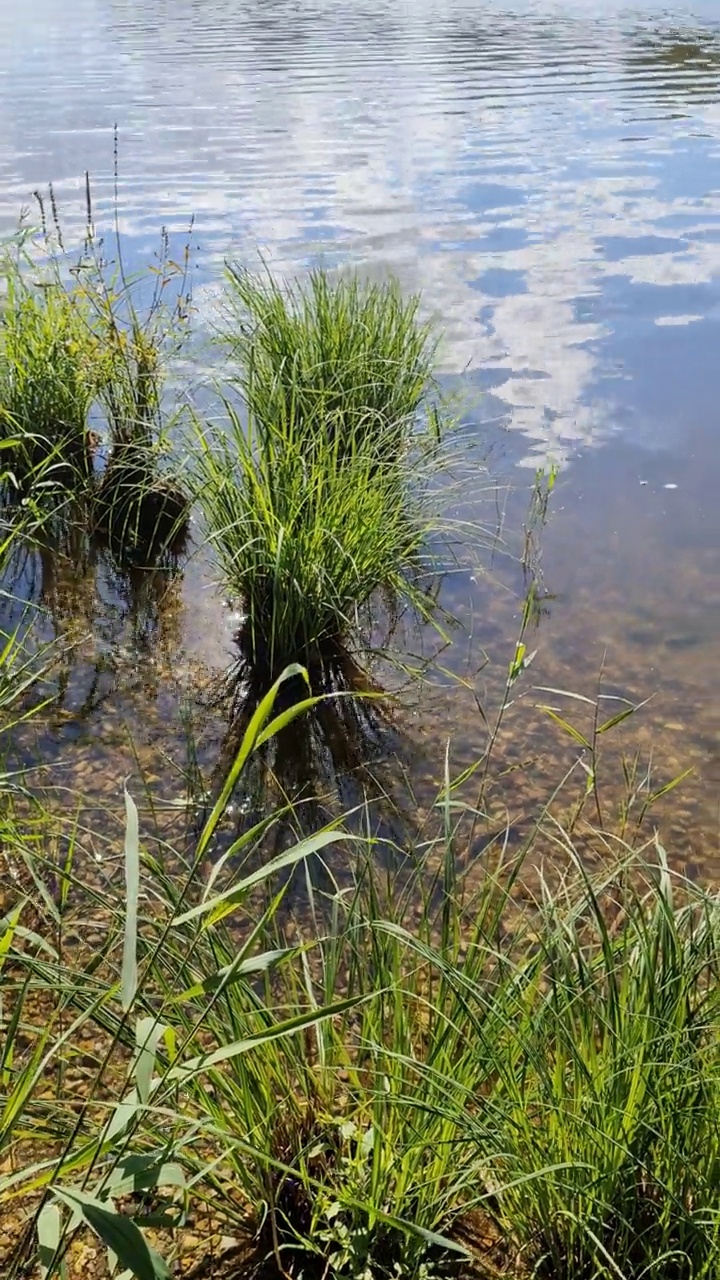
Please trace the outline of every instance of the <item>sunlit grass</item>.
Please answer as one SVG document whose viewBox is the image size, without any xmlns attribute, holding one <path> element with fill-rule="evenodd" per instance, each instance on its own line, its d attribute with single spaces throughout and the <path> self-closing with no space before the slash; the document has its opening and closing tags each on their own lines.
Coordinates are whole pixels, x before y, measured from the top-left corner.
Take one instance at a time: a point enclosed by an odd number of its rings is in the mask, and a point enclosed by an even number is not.
<svg viewBox="0 0 720 1280">
<path fill-rule="evenodd" d="M 74 255 L 66 249 L 54 194 L 49 190 L 52 220 L 49 226 L 43 198 L 36 192 L 42 229 L 34 235 L 26 225 L 2 257 L 2 303 L 0 309 L 0 436 L 11 487 L 42 517 L 50 507 L 58 517 L 76 518 L 82 502 L 90 532 L 99 525 L 121 560 L 147 562 L 157 553 L 181 544 L 187 529 L 189 502 L 178 480 L 168 476 L 169 437 L 179 409 L 168 415 L 164 392 L 168 365 L 185 340 L 190 307 L 188 245 L 177 264 L 171 257 L 170 239 L 164 230 L 154 260 L 135 274 L 126 273 L 122 241 L 117 224 L 113 258 L 93 223 L 89 178 L 86 183 L 86 223 L 84 240 Z"/>
<path fill-rule="evenodd" d="M 537 586 L 529 590 L 500 711 L 481 757 L 439 791 L 434 836 L 383 870 L 376 842 L 339 822 L 300 839 L 292 802 L 227 837 L 227 808 L 268 742 L 323 706 L 292 659 L 303 657 L 315 677 L 369 628 L 379 593 L 432 616 L 430 543 L 437 529 L 433 470 L 440 456 L 431 412 L 431 337 L 392 286 L 370 286 L 317 273 L 295 291 L 231 271 L 240 408 L 224 399 L 221 423 L 197 428 L 194 485 L 225 588 L 244 609 L 243 638 L 257 677 L 283 676 L 245 720 L 234 762 L 190 850 L 146 845 L 142 816 L 128 794 L 122 876 L 87 860 L 80 820 L 61 831 L 29 796 L 13 810 L 6 777 L 0 831 L 8 872 L 0 924 L 0 1212 L 27 1196 L 27 1226 L 5 1266 L 7 1280 L 19 1280 L 37 1257 L 48 1280 L 63 1280 L 68 1244 L 82 1222 L 141 1280 L 169 1280 L 169 1266 L 147 1242 L 158 1221 L 180 1232 L 197 1204 L 207 1201 L 247 1251 L 247 1273 L 293 1280 L 445 1280 L 469 1273 L 468 1247 L 481 1273 L 563 1280 L 715 1280 L 720 1272 L 720 909 L 717 897 L 673 875 L 657 841 L 638 854 L 615 837 L 612 862 L 596 876 L 586 872 L 579 832 L 592 800 L 598 829 L 604 827 L 598 775 L 601 742 L 634 711 L 624 700 L 608 715 L 598 695 L 586 734 L 553 708 L 545 709 L 584 755 L 580 799 L 563 828 L 540 805 L 515 862 L 503 863 L 504 831 L 492 836 L 464 879 L 457 869 L 483 820 L 493 750 L 505 709 L 530 660 L 525 647 Z M 108 530 L 127 551 L 143 545 L 143 509 L 172 536 L 185 511 L 183 495 L 165 490 L 162 506 L 138 508 L 162 483 L 145 464 L 156 457 L 161 384 L 152 332 L 138 326 L 98 263 L 96 284 L 42 284 L 11 267 L 1 325 L 0 406 L 6 453 L 24 441 L 29 474 L 85 445 L 90 404 L 103 403 L 116 452 L 114 492 L 105 498 Z M 0 638 L 0 727 L 19 717 L 51 651 L 34 651 L 23 624 Z M 550 850 L 555 857 L 555 878 L 540 873 L 515 896 L 526 867 Z M 678 782 L 643 790 L 625 773 L 640 814 Z M 533 519 L 542 525 L 554 477 L 535 493 Z M 475 776 L 481 800 L 468 812 L 459 797 Z M 291 911 L 288 890 L 301 882 L 305 912 Z M 537 550 L 527 534 L 522 565 L 532 569 Z M 17 531 L 9 530 L 0 554 L 5 569 Z M 630 831 L 628 798 L 620 829 Z M 312 876 L 322 861 L 322 893 Z"/>
<path fill-rule="evenodd" d="M 530 835 L 519 860 L 503 865 L 500 838 L 473 893 L 454 865 L 463 826 L 446 827 L 444 857 L 422 856 L 402 873 L 378 873 L 371 844 L 338 828 L 324 828 L 263 866 L 264 841 L 279 813 L 237 838 L 208 874 L 205 862 L 228 798 L 262 739 L 277 728 L 266 699 L 241 745 L 236 764 L 189 861 L 174 851 L 171 870 L 143 850 L 142 822 L 128 801 L 124 891 L 85 878 L 81 840 L 72 840 L 61 873 L 39 844 L 32 853 L 18 829 L 5 823 L 6 847 L 33 869 L 33 933 L 22 932 L 24 905 L 6 921 L 7 996 L 15 1010 L 0 1137 L 6 1161 L 0 1195 L 48 1188 L 41 1233 L 58 1240 L 49 1275 L 58 1275 L 73 1206 L 108 1245 L 119 1194 L 133 1186 L 154 1192 L 149 1204 L 138 1203 L 122 1260 L 130 1267 L 161 1204 L 166 1219 L 181 1224 L 186 1196 L 223 1214 L 230 1234 L 244 1242 L 247 1267 L 271 1276 L 429 1280 L 473 1273 L 462 1251 L 476 1251 L 479 1271 L 580 1280 L 610 1276 L 712 1277 L 720 1264 L 717 1193 L 720 1081 L 717 987 L 720 929 L 717 899 L 670 875 L 660 848 L 622 860 L 593 879 L 584 874 L 568 840 L 566 880 L 520 907 L 513 891 L 537 836 Z M 73 1035 L 97 1045 L 86 1098 L 68 1112 L 62 1082 L 72 1058 Z M 61 942 L 83 901 L 92 920 L 105 922 L 101 952 Z M 51 1139 L 63 1150 L 28 1168 L 14 1158 L 26 1143 Z M 284 909 L 291 876 L 305 881 L 309 901 L 300 919 Z M 311 859 L 327 859 L 329 882 L 322 894 L 312 888 Z M 32 1024 L 37 996 L 52 1004 L 42 1030 Z M 92 1216 L 98 1198 L 109 1217 Z M 332 868 L 346 868 L 333 889 Z"/>
<path fill-rule="evenodd" d="M 436 343 L 430 324 L 420 320 L 418 296 L 404 297 L 394 279 L 372 282 L 355 274 L 335 276 L 323 268 L 312 271 L 305 282 L 282 284 L 267 270 L 255 274 L 233 264 L 227 271 L 227 316 L 221 336 L 240 366 L 234 377 L 258 431 L 273 430 L 281 421 L 295 437 L 322 432 L 328 439 L 337 440 L 339 454 L 356 451 L 360 442 L 369 439 L 386 460 L 402 451 L 421 411 L 433 414 Z"/>
<path fill-rule="evenodd" d="M 296 658 L 312 665 L 356 640 L 371 603 L 381 593 L 402 604 L 410 602 L 428 617 L 432 606 L 427 592 L 428 544 L 440 518 L 430 502 L 431 455 L 437 465 L 440 423 L 433 379 L 435 345 L 429 326 L 420 320 L 418 298 L 404 299 L 395 281 L 369 283 L 354 275 L 334 277 L 324 270 L 313 271 L 305 282 L 283 286 L 268 272 L 254 275 L 236 266 L 228 270 L 228 317 L 222 338 L 238 361 L 227 375 L 239 391 L 239 408 L 227 403 L 220 427 L 201 432 L 196 491 L 226 592 L 238 599 L 246 617 L 243 635 L 252 661 L 267 680 Z"/>
<path fill-rule="evenodd" d="M 89 311 L 82 296 L 66 289 L 51 271 L 39 276 L 21 250 L 6 253 L 2 263 L 4 294 L 0 311 L 0 437 L 6 445 L 5 464 L 11 467 L 20 483 L 32 478 L 35 490 L 57 485 L 68 489 L 87 484 L 92 472 L 92 455 L 87 431 L 89 410 L 105 375 L 97 341 L 89 326 Z"/>
<path fill-rule="evenodd" d="M 226 592 L 240 600 L 246 616 L 244 631 L 254 660 L 264 672 L 276 673 L 296 657 L 310 662 L 354 637 L 373 595 L 382 590 L 427 612 L 432 607 L 421 577 L 429 568 L 426 540 L 434 525 L 426 491 L 427 469 L 418 450 L 414 464 L 407 458 L 407 469 L 388 464 L 359 430 L 353 438 L 326 435 L 319 426 L 311 435 L 297 435 L 294 424 L 281 417 L 260 427 L 252 415 L 245 423 L 230 404 L 219 428 L 199 433 L 196 492 Z"/>
</svg>

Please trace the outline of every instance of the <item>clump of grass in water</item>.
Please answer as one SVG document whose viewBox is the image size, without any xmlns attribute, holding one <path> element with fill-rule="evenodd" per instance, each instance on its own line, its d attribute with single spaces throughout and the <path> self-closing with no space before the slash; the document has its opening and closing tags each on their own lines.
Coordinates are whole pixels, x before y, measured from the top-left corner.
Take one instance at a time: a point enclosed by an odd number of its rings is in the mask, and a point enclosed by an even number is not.
<svg viewBox="0 0 720 1280">
<path fill-rule="evenodd" d="M 180 264 L 172 260 L 168 232 L 162 229 L 159 250 L 150 271 L 127 275 L 117 217 L 118 150 L 115 139 L 115 261 L 106 259 L 104 243 L 95 230 L 89 178 L 86 174 L 86 234 L 83 254 L 76 270 L 77 287 L 89 311 L 92 326 L 106 354 L 110 373 L 100 384 L 98 399 L 108 426 L 110 450 L 98 492 L 97 507 L 100 524 L 124 558 L 133 561 L 159 548 L 181 546 L 186 535 L 190 500 L 179 483 L 161 472 L 161 461 L 167 446 L 167 428 L 163 419 L 162 392 L 169 359 L 180 350 L 186 335 L 191 305 L 189 285 L 189 236 Z M 136 297 L 146 286 L 151 274 L 153 286 L 146 304 L 141 307 Z"/>
<path fill-rule="evenodd" d="M 423 407 L 433 415 L 431 400 L 437 344 L 430 325 L 419 321 L 419 297 L 404 298 L 395 280 L 372 283 L 351 275 L 332 278 L 326 270 L 313 270 L 305 283 L 282 287 L 267 270 L 257 275 L 235 264 L 227 269 L 229 318 L 220 336 L 241 366 L 234 380 L 259 431 L 282 421 L 293 435 L 301 437 L 320 429 L 332 438 L 337 434 L 341 452 L 355 450 L 361 440 L 369 439 L 386 460 L 403 449 Z"/>
<path fill-rule="evenodd" d="M 0 438 L 5 450 L 5 461 L 22 487 L 31 483 L 36 497 L 41 493 L 86 489 L 93 475 L 92 442 L 87 429 L 89 409 L 102 387 L 105 374 L 97 338 L 90 324 L 90 310 L 85 297 L 66 288 L 51 265 L 42 272 L 27 251 L 27 237 L 22 236 L 16 250 L 6 252 L 1 267 L 4 289 L 0 319 Z"/>
<path fill-rule="evenodd" d="M 426 454 L 437 447 L 439 418 L 430 408 L 434 347 L 428 327 L 418 322 L 418 299 L 403 300 L 395 283 L 365 284 L 353 276 L 332 280 L 326 271 L 314 271 L 307 284 L 283 290 L 268 273 L 259 278 L 235 267 L 229 270 L 230 309 L 236 323 L 223 336 L 239 359 L 240 411 L 228 403 L 222 430 L 200 434 L 197 493 L 228 593 L 243 600 L 247 620 L 243 633 L 249 660 L 265 681 L 295 659 L 329 670 L 357 631 L 375 593 L 415 604 L 426 617 L 432 613 L 430 598 L 419 584 L 427 538 L 433 527 Z"/>
<path fill-rule="evenodd" d="M 296 657 L 328 669 L 341 660 L 342 647 L 356 635 L 363 614 L 378 590 L 408 600 L 429 616 L 432 601 L 417 580 L 426 567 L 424 548 L 433 523 L 419 464 L 413 475 L 394 465 L 383 465 L 382 450 L 372 446 L 360 429 L 342 439 L 325 433 L 321 422 L 313 424 L 311 434 L 301 434 L 286 417 L 259 425 L 253 414 L 245 424 L 234 407 L 228 403 L 226 421 L 218 431 L 200 433 L 196 467 L 197 493 L 227 592 L 243 601 L 246 618 L 242 636 L 252 664 L 263 673 L 275 673 Z"/>
<path fill-rule="evenodd" d="M 40 507 L 50 490 L 57 508 L 69 513 L 75 500 L 82 499 L 93 510 L 89 523 L 99 527 L 122 562 L 154 559 L 159 550 L 180 548 L 187 530 L 188 495 L 162 470 L 168 435 L 162 409 L 162 389 L 168 361 L 184 340 L 190 306 L 188 283 L 189 245 L 180 264 L 171 260 L 169 237 L 164 229 L 154 265 L 131 276 L 125 270 L 116 206 L 115 258 L 109 259 L 94 226 L 89 179 L 86 175 L 86 224 L 84 246 L 75 260 L 66 252 L 56 202 L 50 187 L 51 221 L 40 193 L 36 193 L 41 225 L 38 238 L 23 230 L 15 250 L 4 257 L 5 295 L 0 336 L 0 435 L 27 500 Z M 106 464 L 100 476 L 95 475 L 95 453 L 104 436 L 107 442 Z M 87 428 L 91 414 L 94 426 L 105 427 L 100 436 Z"/>
</svg>

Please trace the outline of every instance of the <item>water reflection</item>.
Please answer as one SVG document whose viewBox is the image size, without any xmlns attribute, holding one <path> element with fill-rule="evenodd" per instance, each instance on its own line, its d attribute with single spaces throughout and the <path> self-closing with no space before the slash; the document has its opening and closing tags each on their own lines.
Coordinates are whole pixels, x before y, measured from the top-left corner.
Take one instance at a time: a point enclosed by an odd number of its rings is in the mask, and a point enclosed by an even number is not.
<svg viewBox="0 0 720 1280">
<path fill-rule="evenodd" d="M 508 750 L 507 804 L 521 806 L 530 784 L 519 763 L 531 759 L 536 781 L 551 738 L 532 683 L 592 689 L 602 658 L 630 697 L 660 691 L 643 724 L 675 760 L 679 724 L 698 767 L 697 803 L 676 808 L 697 831 L 716 833 L 713 792 L 720 735 L 716 674 L 717 430 L 720 275 L 720 23 L 716 0 L 692 0 L 691 5 L 547 0 L 434 0 L 365 2 L 226 0 L 77 0 L 70 23 L 62 0 L 6 1 L 0 8 L 0 224 L 10 227 L 31 189 L 53 179 L 65 224 L 82 224 L 82 174 L 95 175 L 97 219 L 108 222 L 112 206 L 112 127 L 118 121 L 121 141 L 120 223 L 138 263 L 151 252 L 160 222 L 182 235 L 192 212 L 197 216 L 197 298 L 201 323 L 212 316 L 222 257 L 252 258 L 259 244 L 281 270 L 302 271 L 315 257 L 398 273 L 407 287 L 419 287 L 446 332 L 442 372 L 472 406 L 473 428 L 493 445 L 493 464 L 501 474 L 551 458 L 565 464 L 544 549 L 545 588 L 555 599 L 536 632 L 539 652 L 516 704 L 527 717 Z M 424 752 L 437 761 L 450 737 L 458 765 L 478 756 L 486 736 L 476 699 L 490 706 L 502 688 L 524 591 L 519 563 L 508 559 L 448 578 L 442 601 L 466 623 L 413 725 L 413 784 L 430 797 Z M 138 587 L 126 599 L 107 565 L 62 585 L 46 565 L 47 597 L 67 627 L 74 608 L 93 630 L 109 662 L 127 646 L 142 676 L 122 666 L 139 723 L 159 635 L 176 670 L 189 654 L 214 678 L 232 658 L 233 631 L 201 571 L 191 565 L 183 589 L 186 613 L 154 609 Z M 518 530 L 525 516 L 524 492 L 507 516 Z M 486 519 L 477 496 L 471 510 Z"/>
<path fill-rule="evenodd" d="M 22 618 L 33 623 L 28 642 L 53 645 L 57 658 L 51 690 L 54 716 L 70 713 L 79 722 L 88 720 L 119 695 L 118 690 L 140 676 L 144 696 L 153 699 L 159 695 L 162 671 L 181 647 L 181 564 L 175 556 L 169 556 L 147 568 L 125 565 L 101 537 L 88 532 L 88 521 L 78 513 L 68 513 L 55 532 L 17 541 L 10 554 L 0 598 L 0 627 L 9 634 Z"/>
<path fill-rule="evenodd" d="M 720 209 L 712 148 L 691 140 L 714 133 L 720 39 L 716 22 L 679 21 L 649 4 L 639 14 L 608 8 L 600 18 L 588 4 L 473 7 L 462 2 L 337 6 L 321 3 L 232 6 L 225 0 L 199 6 L 142 5 L 136 0 L 80 0 L 80 45 L 58 23 L 58 0 L 43 0 L 47 31 L 30 66 L 24 13 L 14 0 L 4 10 L 6 94 L 0 102 L 0 207 L 8 220 L 30 187 L 51 177 L 71 216 L 74 184 L 87 166 L 97 175 L 99 217 L 110 209 L 108 128 L 119 119 L 123 146 L 121 222 L 139 252 L 161 220 L 180 231 L 192 211 L 197 215 L 201 274 L 207 280 L 232 241 L 242 256 L 261 243 L 279 265 L 295 270 L 313 253 L 358 258 L 399 271 L 409 285 L 423 287 L 449 333 L 444 358 L 447 370 L 487 369 L 504 400 L 507 422 L 534 442 L 536 451 L 563 459 L 576 444 L 602 440 L 614 428 L 612 408 L 593 392 L 602 370 L 594 347 L 614 325 L 614 281 L 621 270 L 626 280 L 624 303 L 634 314 L 626 284 L 658 284 L 667 295 L 652 302 L 658 320 L 704 313 L 714 303 Z M 42 72 L 52 92 L 29 113 L 28 85 Z M 683 239 L 652 239 L 670 218 L 683 220 Z M 681 287 L 712 285 L 706 298 L 680 298 Z M 577 306 L 579 299 L 593 300 L 592 316 Z"/>
<path fill-rule="evenodd" d="M 687 25 L 668 28 L 659 32 L 639 28 L 631 48 L 624 58 L 626 70 L 630 75 L 639 77 L 643 84 L 649 79 L 654 93 L 666 103 L 674 101 L 679 105 L 691 105 L 698 100 L 709 103 L 716 102 L 720 73 L 720 41 L 717 31 L 706 27 Z"/>
</svg>

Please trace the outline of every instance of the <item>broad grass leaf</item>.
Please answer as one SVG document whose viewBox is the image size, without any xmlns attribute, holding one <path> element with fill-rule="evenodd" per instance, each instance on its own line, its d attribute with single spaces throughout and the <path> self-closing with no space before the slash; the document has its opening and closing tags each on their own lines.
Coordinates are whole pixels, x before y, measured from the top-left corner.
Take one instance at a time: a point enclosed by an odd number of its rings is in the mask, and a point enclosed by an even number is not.
<svg viewBox="0 0 720 1280">
<path fill-rule="evenodd" d="M 314 853 L 334 842 L 363 839 L 333 828 L 332 830 L 321 832 L 300 842 L 293 848 L 273 859 L 234 886 L 213 898 L 198 905 L 178 918 L 175 923 L 179 925 L 201 917 L 208 916 L 207 926 L 219 921 L 244 899 L 250 889 L 270 878 L 277 872 L 298 863 Z"/>
<path fill-rule="evenodd" d="M 38 1252 L 41 1280 L 45 1280 L 50 1274 L 49 1268 L 60 1243 L 62 1232 L 62 1218 L 60 1206 L 55 1203 L 46 1203 L 38 1215 L 37 1224 Z"/>
<path fill-rule="evenodd" d="M 61 1188 L 57 1187 L 54 1194 L 72 1209 L 78 1211 L 86 1223 L 112 1252 L 123 1266 L 131 1271 L 136 1280 L 173 1280 L 170 1269 L 164 1260 L 150 1247 L 137 1226 L 131 1219 L 91 1196 L 74 1188 Z"/>
<path fill-rule="evenodd" d="M 71 1208 L 79 1213 L 90 1228 L 115 1255 L 123 1267 L 127 1267 L 138 1280 L 172 1280 L 172 1274 L 168 1265 L 150 1245 L 130 1217 L 116 1211 L 94 1197 L 73 1187 L 55 1187 L 55 1195 Z"/>
<path fill-rule="evenodd" d="M 544 711 L 556 724 L 576 742 L 586 749 L 591 750 L 592 746 L 588 739 L 574 726 L 567 721 L 547 705 L 541 705 L 540 709 Z"/>
<path fill-rule="evenodd" d="M 597 733 L 600 735 L 608 732 L 623 722 L 635 713 L 637 709 L 634 705 L 623 709 L 598 726 Z"/>
<path fill-rule="evenodd" d="M 134 1119 L 139 1109 L 140 1103 L 137 1090 L 133 1088 L 115 1107 L 109 1120 L 105 1131 L 102 1136 L 102 1145 L 114 1143 L 115 1139 L 125 1132 Z"/>
<path fill-rule="evenodd" d="M 139 825 L 137 808 L 126 787 L 125 790 L 126 826 L 125 845 L 125 868 L 126 912 L 121 976 L 121 1003 L 125 1013 L 129 1010 L 134 1000 L 137 988 L 137 929 L 140 867 L 139 846 Z"/>
<path fill-rule="evenodd" d="M 107 1182 L 108 1189 L 113 1196 L 135 1193 L 161 1187 L 172 1187 L 184 1188 L 187 1183 L 182 1168 L 175 1162 L 165 1162 L 161 1154 L 130 1154 L 118 1160 Z"/>
<path fill-rule="evenodd" d="M 164 1035 L 166 1029 L 164 1025 L 151 1017 L 146 1017 L 138 1020 L 136 1027 L 136 1057 L 134 1065 L 134 1072 L 138 1097 L 141 1103 L 145 1104 L 148 1100 L 150 1092 L 150 1086 L 155 1064 L 157 1048 Z"/>
<path fill-rule="evenodd" d="M 229 965 L 225 966 L 201 981 L 172 998 L 171 1003 L 181 1003 L 214 993 L 220 989 L 224 989 L 246 976 L 268 972 L 286 959 L 297 953 L 298 947 L 271 950 L 248 958 L 240 956 Z"/>
<path fill-rule="evenodd" d="M 299 664 L 291 664 L 281 674 L 257 707 L 244 734 L 241 745 L 218 798 L 201 834 L 197 848 L 196 857 L 200 859 L 207 848 L 228 803 L 229 799 L 249 757 L 255 749 L 260 734 L 273 708 L 278 691 L 285 681 L 296 676 L 302 676 L 309 688 L 309 678 L 306 669 Z"/>
<path fill-rule="evenodd" d="M 184 1083 L 207 1070 L 258 1048 L 276 1039 L 290 1035 L 296 1031 L 313 1026 L 327 1019 L 341 1014 L 367 1001 L 371 996 L 365 995 L 345 999 L 334 1004 L 285 1020 L 268 1029 L 204 1055 L 189 1060 L 181 1065 L 170 1070 L 164 1078 L 164 1083 Z"/>
<path fill-rule="evenodd" d="M 0 962 L 12 946 L 15 937 L 15 933 L 22 911 L 27 899 L 23 899 L 13 910 L 0 920 Z"/>
</svg>

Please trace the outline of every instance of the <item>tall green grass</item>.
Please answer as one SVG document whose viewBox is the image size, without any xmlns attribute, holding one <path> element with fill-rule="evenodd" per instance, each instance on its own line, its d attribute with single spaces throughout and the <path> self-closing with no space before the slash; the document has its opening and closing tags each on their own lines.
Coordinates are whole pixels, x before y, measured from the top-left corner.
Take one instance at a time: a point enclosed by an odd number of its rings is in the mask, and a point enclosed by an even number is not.
<svg viewBox="0 0 720 1280">
<path fill-rule="evenodd" d="M 0 314 L 0 437 L 6 448 L 6 458 L 21 483 L 32 477 L 35 487 L 75 489 L 86 486 L 92 473 L 92 452 L 87 430 L 89 409 L 105 378 L 98 346 L 88 326 L 89 312 L 83 297 L 66 289 L 51 271 L 38 276 L 22 248 L 5 254 L 1 269 L 4 292 Z"/>
<path fill-rule="evenodd" d="M 431 326 L 419 319 L 419 300 L 415 295 L 405 299 L 395 281 L 365 282 L 357 274 L 333 277 L 325 268 L 312 271 L 304 283 L 281 285 L 267 269 L 256 274 L 233 264 L 227 270 L 227 319 L 222 331 L 223 340 L 240 365 L 236 378 L 249 413 L 259 430 L 273 430 L 279 421 L 296 437 L 320 431 L 338 443 L 339 456 L 369 439 L 386 460 L 403 448 L 422 408 L 431 412 L 436 345 Z"/>
<path fill-rule="evenodd" d="M 162 399 L 170 361 L 180 353 L 187 337 L 192 302 L 190 283 L 190 245 L 187 241 L 178 262 L 173 259 L 169 234 L 165 228 L 161 230 L 158 249 L 149 264 L 133 272 L 127 271 L 116 202 L 113 254 L 109 256 L 104 237 L 99 234 L 94 222 L 89 178 L 86 174 L 86 217 L 85 240 L 74 272 L 75 288 L 86 307 L 92 332 L 96 336 L 107 365 L 107 375 L 100 384 L 98 400 L 106 420 L 109 440 L 114 450 L 144 449 L 150 454 L 165 445 L 166 433 Z M 117 137 L 115 141 L 115 176 L 118 180 Z"/>
<path fill-rule="evenodd" d="M 128 798 L 123 890 L 85 878 L 80 835 L 59 866 L 6 825 L 5 839 L 36 887 L 5 921 L 6 1007 L 13 1009 L 4 1076 L 5 1155 L 12 1171 L 0 1178 L 0 1196 L 40 1192 L 25 1244 L 38 1229 L 49 1276 L 55 1276 L 80 1221 L 115 1247 L 122 1191 L 142 1192 L 119 1253 L 136 1276 L 166 1277 L 155 1254 L 143 1268 L 142 1237 L 160 1218 L 179 1230 L 193 1202 L 223 1212 L 230 1235 L 244 1241 L 246 1267 L 265 1275 L 366 1280 L 443 1278 L 477 1272 L 578 1278 L 668 1276 L 679 1279 L 717 1275 L 720 1065 L 717 991 L 720 921 L 717 898 L 673 876 L 659 846 L 634 857 L 627 849 L 612 868 L 590 878 L 568 838 L 560 837 L 566 878 L 543 885 L 536 901 L 515 894 L 544 822 L 542 813 L 517 861 L 503 863 L 501 837 L 485 851 L 484 874 L 473 891 L 455 866 L 464 826 L 451 824 L 448 793 L 444 840 L 400 873 L 379 872 L 372 843 L 327 827 L 263 865 L 267 834 L 281 815 L 271 815 L 243 835 L 208 872 L 206 865 L 231 790 L 264 740 L 303 711 L 300 705 L 271 720 L 273 691 L 252 720 L 230 777 L 189 860 L 144 852 L 138 812 Z M 68 1111 L 65 1084 L 77 1038 L 97 1044 L 80 1103 Z M 82 917 L 104 921 L 100 952 L 82 947 Z M 55 1147 L 30 1165 L 20 1157 L 28 1140 Z M 327 859 L 326 889 L 314 888 L 311 859 Z M 288 888 L 307 892 L 302 914 L 289 910 Z M 40 996 L 52 1006 L 39 1031 L 33 1011 Z M 24 934 L 22 916 L 32 902 L 40 916 Z"/>
<path fill-rule="evenodd" d="M 217 800 L 190 852 L 145 839 L 144 819 L 127 793 L 121 867 L 91 858 L 79 819 L 59 835 L 48 816 L 27 801 L 0 811 L 5 878 L 0 926 L 0 1216 L 22 1198 L 27 1220 L 4 1267 L 7 1280 L 18 1280 L 37 1259 L 44 1280 L 74 1280 L 71 1243 L 81 1227 L 95 1233 L 132 1280 L 169 1280 L 174 1243 L 198 1205 L 209 1204 L 244 1245 L 247 1274 L 308 1280 L 444 1280 L 478 1271 L 558 1280 L 710 1280 L 720 1274 L 720 911 L 717 897 L 673 875 L 657 843 L 638 855 L 617 840 L 614 865 L 591 877 L 573 841 L 583 807 L 563 832 L 541 808 L 514 863 L 503 861 L 504 832 L 492 838 L 465 877 L 456 870 L 481 821 L 492 755 L 505 709 L 525 666 L 534 587 L 528 597 L 500 711 L 480 762 L 438 795 L 443 830 L 395 871 L 383 871 L 376 843 L 337 824 L 287 842 L 289 809 L 263 816 L 219 854 L 226 805 L 265 745 L 323 703 L 305 693 L 308 672 L 288 666 L 251 716 Z M 409 601 L 429 616 L 433 607 L 423 583 L 434 520 L 427 462 L 434 434 L 423 419 L 429 342 L 410 305 L 350 281 L 336 287 L 321 273 L 291 298 L 239 274 L 232 280 L 248 328 L 239 331 L 241 410 L 226 402 L 224 422 L 197 434 L 196 488 L 227 588 L 244 602 L 249 660 L 267 676 L 302 653 L 318 675 L 360 632 L 378 592 Z M 39 667 L 18 630 L 0 643 L 0 713 L 18 715 Z M 548 713 L 585 752 L 582 806 L 592 796 L 599 825 L 598 744 L 633 708 L 602 717 L 597 697 L 590 733 L 582 734 L 552 707 Z M 137 403 L 139 368 L 132 363 L 117 423 L 120 448 L 135 448 L 134 429 L 152 436 L 158 401 L 146 387 Z M 33 293 L 29 315 L 44 350 L 55 332 L 47 317 L 62 295 L 57 325 L 76 323 L 74 294 Z M 564 876 L 540 880 L 535 900 L 523 883 L 526 867 L 551 848 Z M 460 787 L 478 773 L 478 808 L 463 811 Z M 289 705 L 280 699 L 289 681 L 305 695 Z M 322 890 L 312 872 L 323 863 Z"/>
<path fill-rule="evenodd" d="M 429 617 L 432 604 L 422 577 L 428 568 L 427 545 L 438 518 L 429 500 L 432 463 L 438 464 L 439 415 L 432 399 L 435 346 L 428 326 L 419 321 L 417 298 L 404 299 L 394 281 L 370 284 L 353 275 L 334 279 L 324 269 L 312 272 L 306 283 L 283 287 L 268 272 L 257 276 L 233 266 L 228 271 L 229 317 L 223 339 L 238 360 L 238 373 L 229 375 L 239 392 L 240 407 L 225 403 L 225 420 L 219 428 L 201 433 L 196 490 L 227 593 L 239 598 L 247 615 L 242 637 L 251 662 L 266 681 L 296 658 L 322 670 L 345 645 L 352 648 L 380 593 L 396 602 L 411 602 Z"/>
<path fill-rule="evenodd" d="M 81 520 L 91 535 L 99 530 L 122 562 L 146 563 L 168 548 L 180 549 L 187 532 L 189 501 L 181 486 L 167 475 L 170 422 L 162 400 L 168 364 L 183 346 L 191 304 L 189 285 L 189 245 L 178 263 L 173 260 L 167 231 L 161 233 L 159 250 L 147 268 L 135 273 L 127 272 L 117 216 L 113 259 L 94 226 L 89 177 L 86 181 L 86 225 L 84 242 L 75 257 L 66 251 L 56 201 L 50 188 L 51 224 L 47 220 L 44 199 L 36 192 L 42 225 L 37 236 L 23 227 L 16 246 L 7 250 L 2 260 L 3 296 L 0 317 L 0 438 L 24 501 L 43 511 L 50 495 L 57 515 Z"/>
<path fill-rule="evenodd" d="M 716 897 L 698 891 L 671 876 L 661 848 L 654 864 L 593 883 L 578 867 L 575 894 L 546 895 L 541 914 L 537 955 L 520 967 L 514 999 L 506 1005 L 507 1028 L 488 1114 L 478 1118 L 474 1098 L 465 1112 L 469 1127 L 477 1134 L 487 1178 L 487 1204 L 509 1245 L 537 1276 L 586 1280 L 602 1276 L 695 1278 L 716 1276 L 720 1265 L 720 1006 L 718 981 L 720 910 Z"/>
<path fill-rule="evenodd" d="M 414 473 L 408 460 L 407 470 L 383 465 L 376 448 L 359 433 L 352 438 L 327 437 L 320 428 L 309 437 L 296 432 L 294 422 L 284 417 L 260 425 L 252 414 L 245 422 L 231 404 L 219 429 L 199 432 L 196 465 L 196 492 L 226 591 L 241 600 L 247 618 L 242 632 L 252 660 L 266 678 L 297 658 L 315 665 L 357 635 L 372 599 L 381 592 L 413 604 L 428 615 L 432 606 L 421 576 L 428 573 L 427 540 L 434 526 L 427 494 L 427 468 L 418 453 Z"/>
</svg>

